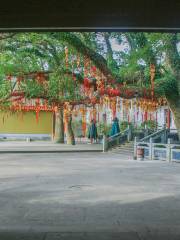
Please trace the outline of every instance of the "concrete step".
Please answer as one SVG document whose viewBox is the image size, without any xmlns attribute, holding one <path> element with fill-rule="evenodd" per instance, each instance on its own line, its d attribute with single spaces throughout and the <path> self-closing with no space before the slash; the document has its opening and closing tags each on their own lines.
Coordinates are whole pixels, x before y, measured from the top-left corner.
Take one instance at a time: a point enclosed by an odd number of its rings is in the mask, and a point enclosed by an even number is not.
<svg viewBox="0 0 180 240">
<path fill-rule="evenodd" d="M 112 150 L 111 153 L 120 155 L 125 156 L 129 157 L 127 156 L 133 156 L 133 151 L 124 151 L 116 150 Z"/>
<path fill-rule="evenodd" d="M 116 146 L 118 147 L 114 147 L 114 149 L 134 149 L 134 147 L 130 146 Z"/>
<path fill-rule="evenodd" d="M 113 148 L 112 148 L 111 152 L 114 154 L 115 154 L 119 155 L 123 157 L 123 156 L 126 157 L 130 158 L 133 157 L 134 150 L 134 146 L 133 142 L 130 142 L 126 143 L 122 145 L 117 146 Z"/>
<path fill-rule="evenodd" d="M 114 154 L 130 157 L 128 156 L 133 156 L 133 153 L 128 153 L 116 152 L 112 152 L 110 153 Z"/>
<path fill-rule="evenodd" d="M 133 154 L 126 154 L 122 153 L 124 154 L 117 152 L 111 152 L 111 154 L 119 157 L 122 159 L 124 158 L 127 159 L 133 159 Z"/>
<path fill-rule="evenodd" d="M 129 153 L 125 152 L 127 153 L 123 152 L 113 152 L 111 153 L 118 154 L 126 156 L 132 156 L 135 155 L 131 152 L 132 153 Z"/>
<path fill-rule="evenodd" d="M 127 146 L 118 146 L 115 148 L 120 149 L 133 149 L 135 147 Z"/>
<path fill-rule="evenodd" d="M 135 147 L 129 146 L 118 146 L 114 148 L 123 149 L 133 149 Z"/>
<path fill-rule="evenodd" d="M 135 147 L 127 146 L 116 146 L 113 148 L 118 149 L 133 149 Z"/>
<path fill-rule="evenodd" d="M 115 154 L 122 157 L 124 156 L 126 158 L 131 158 L 133 157 L 134 147 L 134 143 L 135 142 L 131 141 L 115 147 L 111 149 L 111 153 Z"/>
<path fill-rule="evenodd" d="M 126 148 L 115 148 L 111 150 L 118 151 L 124 151 L 126 152 L 130 151 L 131 152 L 132 151 L 133 153 L 133 147 L 132 149 L 128 148 L 130 149 Z"/>
<path fill-rule="evenodd" d="M 133 148 L 135 146 L 133 145 L 120 145 L 116 147 L 126 148 L 127 146 L 129 148 Z"/>
<path fill-rule="evenodd" d="M 133 156 L 133 152 L 128 152 L 130 153 L 124 152 L 118 152 L 114 151 L 116 152 L 110 152 L 114 154 L 118 154 L 126 156 Z"/>
</svg>

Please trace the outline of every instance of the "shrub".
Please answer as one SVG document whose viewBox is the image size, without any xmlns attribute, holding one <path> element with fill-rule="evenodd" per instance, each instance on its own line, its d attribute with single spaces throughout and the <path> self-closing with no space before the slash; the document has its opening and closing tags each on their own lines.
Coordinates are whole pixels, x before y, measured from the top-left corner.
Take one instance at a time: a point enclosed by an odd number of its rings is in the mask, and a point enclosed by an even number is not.
<svg viewBox="0 0 180 240">
<path fill-rule="evenodd" d="M 156 121 L 150 120 L 146 120 L 148 121 L 144 121 L 141 125 L 142 128 L 145 128 L 145 124 L 147 128 L 151 130 L 153 130 L 157 128 L 157 124 Z"/>
<path fill-rule="evenodd" d="M 111 127 L 112 126 L 101 122 L 97 124 L 97 125 L 98 136 L 104 135 L 108 136 L 110 133 Z"/>
<path fill-rule="evenodd" d="M 123 121 L 121 122 L 120 123 L 120 131 L 125 131 L 123 130 L 127 129 L 128 125 L 129 125 L 128 121 Z"/>
<path fill-rule="evenodd" d="M 128 126 L 132 129 L 134 129 L 134 125 L 133 124 L 128 122 L 129 121 L 123 121 L 121 122 L 120 123 L 120 131 L 123 131 L 127 129 L 128 127 Z"/>
</svg>

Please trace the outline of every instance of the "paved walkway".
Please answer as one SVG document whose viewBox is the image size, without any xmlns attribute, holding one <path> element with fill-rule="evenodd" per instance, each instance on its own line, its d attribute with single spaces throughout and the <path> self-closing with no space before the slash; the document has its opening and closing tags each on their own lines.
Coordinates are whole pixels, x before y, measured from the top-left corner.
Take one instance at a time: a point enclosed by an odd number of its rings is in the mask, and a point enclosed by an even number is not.
<svg viewBox="0 0 180 240">
<path fill-rule="evenodd" d="M 0 142 L 0 153 L 26 153 L 28 152 L 35 153 L 55 152 L 99 152 L 97 151 L 102 152 L 102 144 L 89 144 L 85 143 L 73 145 L 63 144 L 59 144 L 51 142 L 45 141 L 36 141 L 32 142 L 18 141 L 3 141 L 5 142 Z"/>
<path fill-rule="evenodd" d="M 117 154 L 103 153 L 92 153 L 85 153 L 48 153 L 44 154 L 40 153 L 32 154 L 0 154 L 0 239 L 5 240 L 77 240 L 107 240 L 111 239 L 118 240 L 173 240 L 180 240 L 180 164 L 157 161 L 149 161 L 143 162 L 119 158 Z"/>
</svg>

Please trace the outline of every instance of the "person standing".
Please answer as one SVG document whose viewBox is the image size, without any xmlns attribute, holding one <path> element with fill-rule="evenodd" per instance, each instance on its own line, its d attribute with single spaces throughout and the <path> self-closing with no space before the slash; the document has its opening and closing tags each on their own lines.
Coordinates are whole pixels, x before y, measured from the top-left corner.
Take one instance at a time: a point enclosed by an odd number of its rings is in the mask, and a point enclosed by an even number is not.
<svg viewBox="0 0 180 240">
<path fill-rule="evenodd" d="M 118 118 L 116 116 L 113 120 L 112 126 L 111 129 L 111 136 L 116 135 L 114 134 L 120 133 L 119 122 Z"/>
<path fill-rule="evenodd" d="M 88 137 L 90 140 L 92 145 L 93 141 L 93 140 L 97 142 L 97 129 L 96 125 L 95 120 L 94 121 L 92 118 L 91 123 L 88 130 Z"/>
</svg>

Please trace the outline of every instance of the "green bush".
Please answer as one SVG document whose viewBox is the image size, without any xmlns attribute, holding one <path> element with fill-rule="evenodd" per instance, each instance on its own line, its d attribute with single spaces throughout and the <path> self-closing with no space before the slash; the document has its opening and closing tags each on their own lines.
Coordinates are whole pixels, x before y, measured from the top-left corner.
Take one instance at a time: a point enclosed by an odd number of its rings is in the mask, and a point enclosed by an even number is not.
<svg viewBox="0 0 180 240">
<path fill-rule="evenodd" d="M 158 145 L 158 144 L 153 147 L 157 148 L 167 148 L 163 145 Z"/>
<path fill-rule="evenodd" d="M 144 130 L 145 126 L 146 124 L 147 129 L 154 130 L 157 128 L 157 124 L 156 121 L 150 120 L 146 120 L 148 121 L 144 121 L 141 125 L 141 126 Z"/>
<path fill-rule="evenodd" d="M 129 125 L 128 121 L 123 121 L 121 122 L 120 123 L 120 131 L 125 131 L 123 130 L 127 129 L 128 125 Z"/>
<path fill-rule="evenodd" d="M 106 136 L 110 134 L 111 127 L 112 126 L 101 122 L 99 123 L 97 123 L 97 128 L 98 136 L 105 135 L 106 135 Z"/>
<path fill-rule="evenodd" d="M 128 122 L 129 121 L 123 121 L 121 122 L 120 123 L 120 130 L 121 132 L 127 129 L 128 127 L 128 126 L 132 129 L 134 129 L 134 125 L 133 124 Z"/>
</svg>

